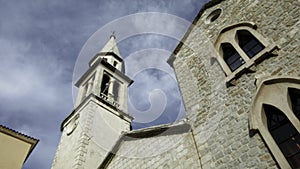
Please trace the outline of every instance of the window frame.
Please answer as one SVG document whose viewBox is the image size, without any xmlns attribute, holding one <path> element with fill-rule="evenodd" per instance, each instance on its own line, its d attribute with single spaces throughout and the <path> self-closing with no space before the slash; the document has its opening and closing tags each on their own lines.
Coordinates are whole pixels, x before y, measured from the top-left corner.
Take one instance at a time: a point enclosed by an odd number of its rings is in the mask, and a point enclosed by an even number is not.
<svg viewBox="0 0 300 169">
<path fill-rule="evenodd" d="M 245 61 L 244 60 L 235 49 L 230 43 L 222 43 L 221 46 L 222 53 L 222 57 L 226 64 L 232 72 L 233 71 L 234 71 L 244 64 L 245 64 Z M 231 58 L 231 60 L 233 56 L 237 54 L 238 57 L 234 60 L 231 64 L 226 61 L 226 59 L 229 59 L 227 58 L 225 59 L 225 53 L 223 49 L 224 46 L 228 46 L 224 48 L 228 48 L 229 47 L 234 49 L 231 52 L 235 53 L 229 57 Z M 235 68 L 233 66 L 235 65 L 233 64 L 237 62 L 240 61 L 240 65 L 239 66 Z"/>
<path fill-rule="evenodd" d="M 256 31 L 257 27 L 256 26 L 253 22 L 243 22 L 226 27 L 221 30 L 214 45 L 215 49 L 217 49 L 218 53 L 216 57 L 216 59 L 220 65 L 224 72 L 226 76 L 226 83 L 230 83 L 231 81 L 235 79 L 239 76 L 244 72 L 257 63 L 261 61 L 273 51 L 279 48 L 273 43 L 268 41 L 260 34 Z M 237 31 L 239 31 L 240 30 L 246 30 L 264 46 L 264 49 L 263 49 L 250 59 L 248 56 L 239 45 Z M 224 43 L 228 43 L 232 45 L 241 57 L 241 58 L 246 62 L 232 72 L 231 70 L 223 58 L 223 54 L 221 46 Z"/>
<path fill-rule="evenodd" d="M 259 82 L 257 91 L 253 100 L 251 108 L 249 115 L 249 133 L 252 138 L 255 134 L 259 132 L 262 138 L 265 142 L 275 159 L 281 168 L 291 168 L 287 160 L 284 156 L 268 129 L 267 118 L 263 108 L 263 104 L 267 104 L 275 107 L 283 112 L 284 114 L 300 134 L 300 122 L 292 110 L 289 99 L 288 88 L 295 88 L 300 90 L 300 78 L 290 77 L 269 77 L 264 79 Z"/>
</svg>

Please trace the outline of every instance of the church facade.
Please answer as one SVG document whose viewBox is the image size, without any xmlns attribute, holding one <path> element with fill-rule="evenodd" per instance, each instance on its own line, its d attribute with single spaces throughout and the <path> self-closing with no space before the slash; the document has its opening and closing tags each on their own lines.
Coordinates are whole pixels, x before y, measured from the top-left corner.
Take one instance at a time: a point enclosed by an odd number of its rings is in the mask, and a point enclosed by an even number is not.
<svg viewBox="0 0 300 169">
<path fill-rule="evenodd" d="M 75 85 L 80 89 L 74 110 L 64 121 L 61 126 L 62 136 L 53 163 L 52 168 L 160 168 L 193 168 L 198 169 L 239 168 L 283 168 L 300 168 L 300 63 L 299 32 L 300 22 L 299 1 L 289 0 L 268 1 L 248 0 L 212 0 L 202 8 L 185 35 L 174 51 L 168 62 L 174 69 L 179 85 L 187 114 L 187 118 L 179 122 L 130 131 L 130 123 L 133 118 L 127 113 L 127 88 L 133 81 L 125 75 L 124 66 L 113 35 L 104 47 L 89 63 L 89 69 L 79 80 Z"/>
</svg>

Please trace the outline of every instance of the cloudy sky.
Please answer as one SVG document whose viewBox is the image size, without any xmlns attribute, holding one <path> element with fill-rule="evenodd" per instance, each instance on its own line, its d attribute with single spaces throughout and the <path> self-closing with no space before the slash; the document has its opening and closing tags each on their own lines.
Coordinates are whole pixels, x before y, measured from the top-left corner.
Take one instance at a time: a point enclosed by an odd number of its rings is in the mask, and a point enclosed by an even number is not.
<svg viewBox="0 0 300 169">
<path fill-rule="evenodd" d="M 22 1 L 12 0 L 0 0 L 0 100 L 0 124 L 37 138 L 41 140 L 23 167 L 27 169 L 45 169 L 50 168 L 60 136 L 60 122 L 72 111 L 75 91 L 73 84 L 87 67 L 87 62 L 104 44 L 108 39 L 111 31 L 116 31 L 117 40 L 120 52 L 126 63 L 126 72 L 135 82 L 129 90 L 129 113 L 135 117 L 134 128 L 140 128 L 158 124 L 167 123 L 183 118 L 184 114 L 177 85 L 173 71 L 165 62 L 168 57 L 201 7 L 208 0 L 111 0 L 62 0 L 41 1 L 31 0 Z"/>
</svg>

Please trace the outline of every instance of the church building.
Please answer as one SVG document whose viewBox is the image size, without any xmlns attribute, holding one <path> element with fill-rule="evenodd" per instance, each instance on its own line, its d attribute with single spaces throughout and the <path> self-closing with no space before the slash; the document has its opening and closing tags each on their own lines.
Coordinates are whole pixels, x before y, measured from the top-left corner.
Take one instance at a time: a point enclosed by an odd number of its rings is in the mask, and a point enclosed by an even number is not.
<svg viewBox="0 0 300 169">
<path fill-rule="evenodd" d="M 133 82 L 125 73 L 125 67 L 113 35 L 106 44 L 89 63 L 89 68 L 76 83 L 79 90 L 74 109 L 61 125 L 61 139 L 51 169 L 77 169 L 81 168 L 90 169 L 96 168 L 119 169 L 167 168 L 174 169 L 221 169 L 225 168 L 236 169 L 248 168 L 271 169 L 292 169 L 300 168 L 300 47 L 299 49 L 300 5 L 299 0 L 282 0 L 270 1 L 248 0 L 212 0 L 203 6 L 186 33 L 168 60 L 169 64 L 175 71 L 186 111 L 186 118 L 178 122 L 136 130 L 131 130 L 131 122 L 134 118 L 129 115 L 127 108 L 128 88 Z"/>
</svg>

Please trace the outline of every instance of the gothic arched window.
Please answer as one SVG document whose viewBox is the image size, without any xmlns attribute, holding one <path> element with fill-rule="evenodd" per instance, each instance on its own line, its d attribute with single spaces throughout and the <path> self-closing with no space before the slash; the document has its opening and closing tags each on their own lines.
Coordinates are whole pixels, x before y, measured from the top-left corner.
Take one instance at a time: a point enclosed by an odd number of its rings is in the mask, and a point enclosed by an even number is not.
<svg viewBox="0 0 300 169">
<path fill-rule="evenodd" d="M 273 106 L 264 104 L 263 107 L 264 110 L 267 118 L 267 123 L 268 129 L 273 138 L 283 154 L 289 163 L 292 167 L 293 168 L 299 168 L 300 166 L 300 137 L 299 133 L 292 124 L 282 111 Z"/>
<path fill-rule="evenodd" d="M 300 123 L 299 119 L 300 101 L 300 79 L 288 77 L 283 77 L 279 78 L 268 78 L 259 83 L 256 95 L 253 102 L 251 111 L 249 115 L 249 119 L 250 135 L 253 136 L 257 132 L 259 132 L 276 160 L 281 168 L 300 168 Z"/>
<path fill-rule="evenodd" d="M 256 25 L 250 22 L 244 22 L 238 24 L 232 25 L 225 28 L 221 31 L 214 45 L 217 50 L 219 54 L 216 57 L 226 76 L 226 82 L 228 83 L 239 76 L 243 72 L 264 59 L 270 53 L 278 47 L 268 41 L 261 35 L 256 31 Z"/>
</svg>

